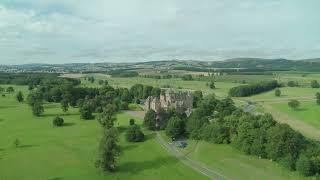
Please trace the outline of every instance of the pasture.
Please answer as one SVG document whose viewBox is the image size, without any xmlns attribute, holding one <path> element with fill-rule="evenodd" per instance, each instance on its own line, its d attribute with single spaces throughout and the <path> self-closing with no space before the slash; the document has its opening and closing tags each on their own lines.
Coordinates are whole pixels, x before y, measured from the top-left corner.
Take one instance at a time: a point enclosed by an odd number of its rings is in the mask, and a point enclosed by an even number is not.
<svg viewBox="0 0 320 180">
<path fill-rule="evenodd" d="M 177 89 L 200 90 L 205 94 L 215 93 L 218 97 L 224 97 L 228 96 L 228 92 L 230 88 L 240 85 L 239 83 L 225 82 L 216 82 L 215 84 L 216 88 L 211 90 L 207 84 L 207 81 L 195 81 L 197 80 L 190 81 L 186 81 L 179 79 L 181 78 L 163 79 L 156 79 L 140 77 L 129 77 L 123 78 L 113 77 L 111 78 L 110 76 L 101 74 L 95 74 L 94 76 L 96 79 L 94 83 L 89 82 L 81 78 L 83 87 L 84 86 L 93 87 L 97 87 L 99 86 L 98 81 L 102 79 L 103 80 L 108 80 L 109 84 L 113 86 L 114 87 L 122 87 L 129 88 L 133 85 L 135 84 L 139 84 L 150 85 L 156 87 L 168 87 Z"/>
<path fill-rule="evenodd" d="M 187 157 L 194 161 L 198 162 L 203 166 L 209 169 L 213 170 L 219 174 L 223 175 L 227 179 L 240 179 L 238 180 L 256 179 L 258 176 L 260 180 L 278 179 L 280 180 L 285 179 L 309 179 L 300 175 L 296 172 L 292 172 L 273 162 L 269 160 L 264 159 L 260 159 L 257 157 L 245 154 L 239 151 L 230 145 L 226 144 L 216 144 L 204 141 L 188 140 L 188 146 L 185 148 L 176 148 L 181 152 Z M 168 142 L 171 142 L 170 138 L 167 137 L 164 132 L 161 132 L 161 136 Z"/>
<path fill-rule="evenodd" d="M 189 178 L 196 179 L 207 179 L 181 163 L 175 158 L 167 153 L 157 142 L 152 132 L 146 131 L 146 141 L 141 143 L 128 143 L 124 138 L 124 129 L 128 126 L 128 122 L 131 117 L 125 114 L 118 114 L 116 125 L 120 127 L 120 144 L 122 151 L 119 159 L 117 172 L 103 174 L 94 167 L 94 163 L 96 159 L 98 145 L 101 134 L 101 128 L 96 120 L 81 120 L 77 108 L 70 108 L 67 113 L 63 113 L 59 104 L 45 104 L 45 113 L 40 117 L 33 117 L 31 111 L 27 104 L 15 102 L 15 94 L 6 94 L 6 97 L 0 97 L 0 173 L 0 179 L 9 180 L 18 180 L 22 179 L 27 180 L 65 180 L 69 179 L 84 180 L 91 179 L 93 180 L 106 179 L 185 179 Z M 55 129 L 52 125 L 52 120 L 57 114 L 65 119 L 65 125 Z M 20 145 L 17 149 L 13 144 L 16 139 L 20 140 Z M 16 90 L 21 89 L 26 93 L 26 87 L 21 87 L 15 86 Z M 135 122 L 142 123 L 137 118 Z"/>
<path fill-rule="evenodd" d="M 316 128 L 320 131 L 320 106 L 315 103 L 317 102 L 313 101 L 303 101 L 305 102 L 301 102 L 301 106 L 296 110 L 291 109 L 288 105 L 287 103 L 275 103 L 271 106 L 274 106 L 272 107 L 282 112 L 287 114 L 292 117 L 300 120 L 303 122 L 308 124 Z"/>
</svg>

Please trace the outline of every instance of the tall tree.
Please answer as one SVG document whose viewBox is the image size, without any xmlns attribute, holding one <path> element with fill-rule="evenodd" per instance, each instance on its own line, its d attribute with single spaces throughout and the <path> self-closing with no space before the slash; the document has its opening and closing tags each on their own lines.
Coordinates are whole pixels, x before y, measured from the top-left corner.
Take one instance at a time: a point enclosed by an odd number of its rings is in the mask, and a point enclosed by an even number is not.
<svg viewBox="0 0 320 180">
<path fill-rule="evenodd" d="M 32 111 L 33 115 L 38 116 L 40 116 L 44 111 L 43 103 L 41 102 L 37 102 L 33 104 L 32 107 Z"/>
<path fill-rule="evenodd" d="M 288 102 L 288 106 L 293 109 L 296 110 L 297 110 L 300 105 L 300 102 L 297 100 L 291 100 Z"/>
<path fill-rule="evenodd" d="M 311 83 L 311 87 L 314 88 L 320 88 L 320 85 L 317 80 L 312 80 Z"/>
<path fill-rule="evenodd" d="M 120 148 L 118 144 L 118 132 L 116 128 L 112 127 L 110 128 L 105 128 L 104 131 L 103 136 L 100 142 L 99 151 L 99 156 L 97 161 L 96 162 L 96 167 L 102 170 L 103 171 L 108 171 L 112 172 L 115 171 L 117 158 L 120 154 Z"/>
<path fill-rule="evenodd" d="M 153 110 L 151 109 L 147 111 L 144 118 L 144 125 L 150 130 L 156 130 L 156 112 Z"/>
<path fill-rule="evenodd" d="M 316 93 L 316 102 L 319 106 L 320 104 L 320 93 L 318 93 L 320 92 Z"/>
<path fill-rule="evenodd" d="M 170 118 L 167 125 L 166 130 L 167 131 L 165 131 L 167 135 L 173 138 L 177 138 L 184 135 L 185 133 L 185 124 L 184 120 L 183 120 L 176 116 L 174 116 Z"/>
<path fill-rule="evenodd" d="M 64 97 L 61 101 L 61 107 L 63 111 L 63 112 L 67 112 L 69 108 L 69 104 L 67 99 L 65 98 Z"/>
<path fill-rule="evenodd" d="M 116 109 L 115 105 L 111 104 L 108 104 L 103 110 L 103 112 L 99 115 L 98 120 L 101 125 L 106 128 L 110 128 L 113 127 L 114 123 L 116 119 L 115 117 Z"/>
<path fill-rule="evenodd" d="M 281 90 L 278 88 L 276 88 L 275 92 L 275 96 L 279 97 L 281 94 Z"/>
<path fill-rule="evenodd" d="M 24 97 L 22 92 L 20 91 L 19 91 L 16 96 L 17 101 L 19 102 L 23 102 L 24 101 Z"/>
</svg>

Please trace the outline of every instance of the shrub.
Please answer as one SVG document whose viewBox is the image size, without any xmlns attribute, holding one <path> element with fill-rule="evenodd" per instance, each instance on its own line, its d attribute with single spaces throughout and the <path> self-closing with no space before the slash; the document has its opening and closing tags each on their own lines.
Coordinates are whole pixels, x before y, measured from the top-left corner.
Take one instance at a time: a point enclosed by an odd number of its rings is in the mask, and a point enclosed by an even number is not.
<svg viewBox="0 0 320 180">
<path fill-rule="evenodd" d="M 135 125 L 135 120 L 134 119 L 130 119 L 129 122 L 129 124 L 130 126 Z"/>
<path fill-rule="evenodd" d="M 53 122 L 53 126 L 58 127 L 63 126 L 64 120 L 64 119 L 58 116 L 54 118 L 52 124 Z"/>
<path fill-rule="evenodd" d="M 281 92 L 279 88 L 276 88 L 275 92 L 275 96 L 279 97 L 281 94 Z"/>
<path fill-rule="evenodd" d="M 311 87 L 314 88 L 320 88 L 320 85 L 317 80 L 312 80 L 311 83 Z"/>
<path fill-rule="evenodd" d="M 127 141 L 132 142 L 140 142 L 144 140 L 144 135 L 139 126 L 137 125 L 131 125 L 128 129 L 126 133 L 126 137 Z"/>
<path fill-rule="evenodd" d="M 291 100 L 288 102 L 288 106 L 293 109 L 296 110 L 297 110 L 300 105 L 300 102 L 297 100 Z"/>
</svg>

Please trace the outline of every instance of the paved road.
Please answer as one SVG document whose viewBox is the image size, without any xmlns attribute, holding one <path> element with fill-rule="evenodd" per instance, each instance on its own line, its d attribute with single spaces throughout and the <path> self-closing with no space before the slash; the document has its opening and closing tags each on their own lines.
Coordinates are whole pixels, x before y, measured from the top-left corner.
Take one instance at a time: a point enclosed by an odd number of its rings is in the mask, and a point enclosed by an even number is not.
<svg viewBox="0 0 320 180">
<path fill-rule="evenodd" d="M 196 171 L 210 178 L 211 179 L 218 180 L 223 179 L 227 179 L 227 178 L 207 168 L 192 160 L 186 156 L 182 154 L 179 150 L 177 150 L 176 146 L 169 144 L 162 138 L 159 132 L 156 133 L 156 138 L 157 140 L 164 149 L 165 149 L 171 154 L 181 161 L 181 162 L 190 167 Z"/>
</svg>

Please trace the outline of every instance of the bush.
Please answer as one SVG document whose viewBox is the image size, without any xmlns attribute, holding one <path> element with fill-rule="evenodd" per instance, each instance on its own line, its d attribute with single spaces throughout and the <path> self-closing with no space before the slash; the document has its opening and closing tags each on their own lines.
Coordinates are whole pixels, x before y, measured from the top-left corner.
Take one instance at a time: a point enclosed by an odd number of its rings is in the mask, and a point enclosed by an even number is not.
<svg viewBox="0 0 320 180">
<path fill-rule="evenodd" d="M 292 81 L 288 81 L 287 84 L 288 87 L 298 87 L 299 86 L 297 82 Z"/>
<path fill-rule="evenodd" d="M 291 100 L 288 102 L 288 106 L 293 109 L 296 110 L 297 110 L 300 105 L 300 102 L 297 100 Z"/>
<path fill-rule="evenodd" d="M 24 101 L 24 97 L 21 91 L 19 91 L 16 96 L 17 101 L 20 102 Z"/>
<path fill-rule="evenodd" d="M 130 126 L 135 125 L 135 120 L 134 119 L 130 119 L 129 122 L 129 124 Z"/>
<path fill-rule="evenodd" d="M 64 120 L 64 119 L 58 116 L 54 118 L 53 121 L 53 126 L 58 127 L 63 126 Z"/>
<path fill-rule="evenodd" d="M 320 85 L 317 80 L 312 80 L 311 83 L 311 87 L 314 88 L 320 88 Z"/>
<path fill-rule="evenodd" d="M 144 139 L 144 135 L 139 126 L 135 125 L 131 125 L 128 129 L 126 133 L 126 137 L 127 141 L 132 142 L 142 142 Z"/>
<path fill-rule="evenodd" d="M 279 88 L 276 88 L 275 92 L 275 96 L 279 97 L 281 94 L 281 92 Z"/>
</svg>

